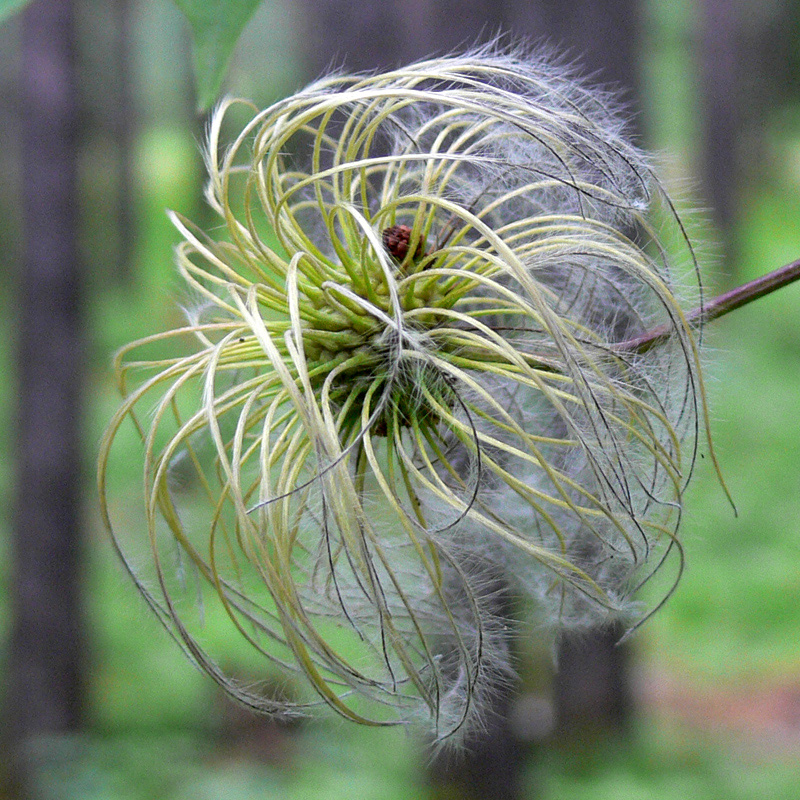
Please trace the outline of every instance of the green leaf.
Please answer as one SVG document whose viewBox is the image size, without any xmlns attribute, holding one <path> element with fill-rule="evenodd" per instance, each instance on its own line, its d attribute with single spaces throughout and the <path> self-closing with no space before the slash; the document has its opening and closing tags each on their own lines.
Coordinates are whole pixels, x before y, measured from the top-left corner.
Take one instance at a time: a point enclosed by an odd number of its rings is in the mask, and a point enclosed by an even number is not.
<svg viewBox="0 0 800 800">
<path fill-rule="evenodd" d="M 29 0 L 0 0 L 0 24 L 17 11 L 22 9 L 24 6 L 28 4 Z"/>
<path fill-rule="evenodd" d="M 193 36 L 193 58 L 199 109 L 206 110 L 213 104 L 217 97 L 229 61 L 236 43 L 250 18 L 261 0 L 173 0 L 189 20 Z"/>
</svg>

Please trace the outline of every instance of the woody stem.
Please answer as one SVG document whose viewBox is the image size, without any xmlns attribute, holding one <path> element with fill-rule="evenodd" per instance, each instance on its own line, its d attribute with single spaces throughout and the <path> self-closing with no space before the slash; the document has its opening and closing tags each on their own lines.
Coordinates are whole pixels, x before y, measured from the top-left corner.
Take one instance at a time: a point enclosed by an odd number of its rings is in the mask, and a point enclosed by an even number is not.
<svg viewBox="0 0 800 800">
<path fill-rule="evenodd" d="M 702 324 L 709 322 L 789 284 L 800 278 L 800 258 L 769 273 L 715 297 L 687 314 L 685 319 L 691 324 Z M 675 329 L 669 325 L 661 325 L 637 337 L 618 343 L 615 349 L 643 353 L 668 339 Z"/>
</svg>

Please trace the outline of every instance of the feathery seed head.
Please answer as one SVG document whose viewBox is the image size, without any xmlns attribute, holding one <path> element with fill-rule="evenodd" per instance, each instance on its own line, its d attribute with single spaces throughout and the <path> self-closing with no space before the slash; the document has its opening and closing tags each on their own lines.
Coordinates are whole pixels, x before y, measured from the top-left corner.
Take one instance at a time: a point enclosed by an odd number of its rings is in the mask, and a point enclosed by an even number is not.
<svg viewBox="0 0 800 800">
<path fill-rule="evenodd" d="M 632 593 L 671 553 L 681 560 L 676 534 L 684 485 L 692 468 L 697 426 L 704 424 L 697 348 L 675 288 L 694 275 L 692 247 L 644 155 L 629 143 L 612 98 L 585 88 L 565 71 L 529 57 L 489 48 L 381 74 L 325 78 L 253 116 L 228 145 L 222 146 L 222 124 L 237 101 L 223 101 L 209 127 L 207 200 L 223 222 L 224 233 L 214 239 L 175 213 L 172 219 L 185 238 L 177 252 L 178 269 L 203 306 L 185 329 L 152 338 L 194 337 L 193 351 L 175 358 L 128 360 L 137 342 L 118 356 L 119 379 L 126 398 L 105 438 L 99 471 L 103 497 L 109 452 L 124 418 L 132 417 L 145 443 L 145 511 L 156 584 L 130 571 L 159 617 L 196 661 L 241 701 L 275 713 L 288 708 L 226 678 L 207 654 L 200 608 L 221 611 L 255 651 L 306 677 L 315 694 L 296 703 L 298 713 L 320 701 L 359 723 L 393 724 L 426 717 L 441 740 L 470 728 L 491 703 L 491 687 L 510 676 L 507 618 L 497 600 L 499 584 L 531 600 L 555 627 L 589 625 L 620 616 L 634 623 Z M 624 344 L 661 323 L 671 326 L 672 336 L 641 354 Z M 146 375 L 133 390 L 126 387 L 133 370 Z M 684 253 L 668 253 L 663 242 L 676 240 Z M 114 528 L 124 558 L 130 543 Z"/>
</svg>

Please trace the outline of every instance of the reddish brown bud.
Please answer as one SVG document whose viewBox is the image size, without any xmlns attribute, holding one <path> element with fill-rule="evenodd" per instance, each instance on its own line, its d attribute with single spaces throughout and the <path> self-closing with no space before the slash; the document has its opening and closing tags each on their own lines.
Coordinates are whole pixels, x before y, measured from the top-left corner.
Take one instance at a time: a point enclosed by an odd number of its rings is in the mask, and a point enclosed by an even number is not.
<svg viewBox="0 0 800 800">
<path fill-rule="evenodd" d="M 398 262 L 402 262 L 406 257 L 408 253 L 410 245 L 412 231 L 410 227 L 406 225 L 401 224 L 385 228 L 382 233 L 382 240 L 384 245 L 387 250 Z M 413 258 L 418 258 L 425 254 L 425 240 L 421 237 L 417 245 Z"/>
</svg>

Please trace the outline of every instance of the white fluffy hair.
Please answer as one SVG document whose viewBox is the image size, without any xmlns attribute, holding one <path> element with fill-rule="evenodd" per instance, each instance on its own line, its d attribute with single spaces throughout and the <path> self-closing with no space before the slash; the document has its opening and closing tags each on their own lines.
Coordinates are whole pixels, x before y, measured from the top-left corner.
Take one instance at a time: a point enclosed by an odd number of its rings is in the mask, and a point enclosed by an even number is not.
<svg viewBox="0 0 800 800">
<path fill-rule="evenodd" d="M 176 214 L 173 219 L 186 240 L 178 249 L 178 268 L 204 308 L 186 327 L 198 345 L 188 357 L 134 362 L 150 374 L 126 399 L 104 442 L 101 476 L 121 420 L 155 398 L 155 414 L 140 428 L 145 444 L 146 518 L 157 581 L 134 578 L 157 614 L 194 659 L 239 700 L 270 713 L 301 713 L 322 702 L 353 721 L 383 725 L 426 719 L 438 740 L 453 742 L 480 724 L 499 688 L 513 679 L 508 596 L 526 597 L 552 630 L 638 619 L 633 593 L 670 555 L 683 562 L 676 530 L 704 416 L 696 336 L 681 308 L 699 289 L 693 249 L 645 154 L 630 143 L 615 97 L 585 86 L 567 69 L 528 53 L 489 46 L 381 74 L 329 76 L 260 112 L 223 146 L 224 119 L 236 100 L 224 101 L 209 124 L 207 198 L 224 223 L 225 234 L 212 238 Z M 225 676 L 207 653 L 197 613 L 171 573 L 173 547 L 195 567 L 194 595 L 217 607 L 257 652 L 305 678 L 314 695 L 292 703 L 265 698 Z M 630 344 L 661 324 L 669 331 L 653 347 Z M 195 476 L 176 490 L 176 465 Z M 126 349 L 119 361 L 122 385 L 129 370 Z M 130 544 L 115 533 L 122 554 Z"/>
</svg>

